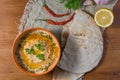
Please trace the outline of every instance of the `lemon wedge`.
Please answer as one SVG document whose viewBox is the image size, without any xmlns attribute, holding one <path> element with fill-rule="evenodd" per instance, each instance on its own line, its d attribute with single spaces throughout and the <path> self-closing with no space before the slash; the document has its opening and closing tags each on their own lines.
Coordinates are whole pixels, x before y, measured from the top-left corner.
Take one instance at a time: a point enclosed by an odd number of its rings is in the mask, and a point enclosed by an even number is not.
<svg viewBox="0 0 120 80">
<path fill-rule="evenodd" d="M 94 19 L 97 25 L 103 27 L 109 27 L 111 24 L 112 26 L 112 24 L 114 20 L 114 16 L 112 11 L 108 9 L 105 8 L 103 9 L 98 10 L 95 14 Z"/>
</svg>

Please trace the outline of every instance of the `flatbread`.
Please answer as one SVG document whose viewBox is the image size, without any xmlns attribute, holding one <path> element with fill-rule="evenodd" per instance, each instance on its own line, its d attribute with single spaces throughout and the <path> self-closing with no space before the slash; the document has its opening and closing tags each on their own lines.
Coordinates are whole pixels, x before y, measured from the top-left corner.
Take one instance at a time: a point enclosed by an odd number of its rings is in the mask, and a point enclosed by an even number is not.
<svg viewBox="0 0 120 80">
<path fill-rule="evenodd" d="M 70 72 L 77 73 L 84 73 L 89 71 L 93 69 L 99 62 L 102 56 L 103 50 L 103 41 L 102 34 L 99 27 L 96 24 L 91 16 L 84 12 L 80 10 L 77 10 L 76 13 L 75 18 L 74 16 L 73 22 L 69 23 L 63 27 L 62 42 L 63 47 L 65 44 L 65 48 L 62 49 L 64 49 L 62 53 L 62 57 L 60 61 L 58 66 L 62 69 Z"/>
</svg>

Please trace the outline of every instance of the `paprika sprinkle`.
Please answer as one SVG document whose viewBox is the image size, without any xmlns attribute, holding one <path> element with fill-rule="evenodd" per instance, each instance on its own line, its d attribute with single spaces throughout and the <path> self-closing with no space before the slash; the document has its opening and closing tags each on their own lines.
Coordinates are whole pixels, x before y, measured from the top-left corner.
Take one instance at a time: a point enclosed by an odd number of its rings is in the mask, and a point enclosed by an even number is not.
<svg viewBox="0 0 120 80">
<path fill-rule="evenodd" d="M 62 17 L 66 16 L 70 14 L 70 11 L 65 12 L 67 13 L 61 14 L 57 14 L 52 10 L 50 9 L 46 3 L 46 0 L 44 0 L 43 3 L 44 4 L 43 7 L 49 14 L 55 17 Z"/>
<path fill-rule="evenodd" d="M 38 20 L 45 21 L 49 24 L 54 25 L 64 25 L 69 22 L 74 18 L 75 13 L 73 13 L 71 17 L 68 19 L 64 21 L 58 22 L 48 19 L 36 19 Z"/>
</svg>

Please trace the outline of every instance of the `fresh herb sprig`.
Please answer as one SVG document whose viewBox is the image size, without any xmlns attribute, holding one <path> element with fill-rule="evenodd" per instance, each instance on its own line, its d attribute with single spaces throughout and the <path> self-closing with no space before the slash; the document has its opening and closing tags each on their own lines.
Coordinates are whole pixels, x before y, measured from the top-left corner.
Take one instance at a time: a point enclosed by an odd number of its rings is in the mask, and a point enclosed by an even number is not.
<svg viewBox="0 0 120 80">
<path fill-rule="evenodd" d="M 65 0 L 65 7 L 68 9 L 73 9 L 74 10 L 79 9 L 79 8 L 81 5 L 83 1 L 84 0 Z"/>
</svg>

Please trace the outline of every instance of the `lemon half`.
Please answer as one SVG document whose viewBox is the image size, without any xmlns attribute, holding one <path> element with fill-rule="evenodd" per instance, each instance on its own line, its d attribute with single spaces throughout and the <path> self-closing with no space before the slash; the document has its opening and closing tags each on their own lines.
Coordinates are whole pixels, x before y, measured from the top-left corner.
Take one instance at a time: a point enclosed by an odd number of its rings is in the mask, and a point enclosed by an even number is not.
<svg viewBox="0 0 120 80">
<path fill-rule="evenodd" d="M 111 24 L 112 26 L 112 24 L 114 20 L 114 16 L 112 11 L 108 9 L 104 9 L 106 8 L 98 10 L 95 14 L 94 19 L 97 25 L 103 27 L 109 27 Z"/>
</svg>

